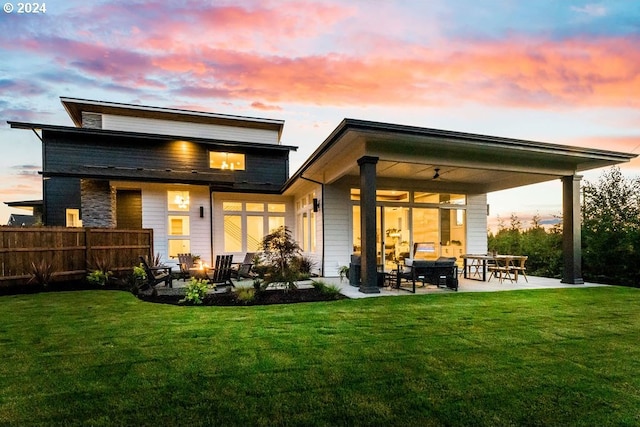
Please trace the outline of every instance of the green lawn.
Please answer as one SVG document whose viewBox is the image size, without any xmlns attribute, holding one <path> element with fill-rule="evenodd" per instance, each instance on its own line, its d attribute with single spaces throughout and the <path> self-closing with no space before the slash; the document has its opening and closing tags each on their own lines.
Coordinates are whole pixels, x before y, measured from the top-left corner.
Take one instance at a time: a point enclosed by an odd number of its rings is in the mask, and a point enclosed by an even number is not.
<svg viewBox="0 0 640 427">
<path fill-rule="evenodd" d="M 258 307 L 181 307 L 143 303 L 128 293 L 113 291 L 83 291 L 0 297 L 0 425 L 419 425 L 591 425 L 640 425 L 640 289 L 606 287 L 489 293 L 456 293 Z"/>
</svg>

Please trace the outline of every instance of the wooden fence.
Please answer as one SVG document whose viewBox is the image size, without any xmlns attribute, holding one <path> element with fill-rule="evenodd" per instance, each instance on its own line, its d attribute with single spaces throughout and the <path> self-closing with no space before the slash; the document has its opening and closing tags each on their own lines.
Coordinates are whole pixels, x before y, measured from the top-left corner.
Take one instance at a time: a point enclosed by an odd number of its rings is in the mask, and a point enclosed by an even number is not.
<svg viewBox="0 0 640 427">
<path fill-rule="evenodd" d="M 77 280 L 86 276 L 88 270 L 95 268 L 96 261 L 104 262 L 115 273 L 131 270 L 132 266 L 139 264 L 139 256 L 153 256 L 153 229 L 139 229 L 129 230 L 102 228 L 29 227 L 0 227 L 0 286 L 6 286 L 26 284 L 32 278 L 32 262 L 37 264 L 42 261 L 51 264 L 55 281 Z"/>
</svg>

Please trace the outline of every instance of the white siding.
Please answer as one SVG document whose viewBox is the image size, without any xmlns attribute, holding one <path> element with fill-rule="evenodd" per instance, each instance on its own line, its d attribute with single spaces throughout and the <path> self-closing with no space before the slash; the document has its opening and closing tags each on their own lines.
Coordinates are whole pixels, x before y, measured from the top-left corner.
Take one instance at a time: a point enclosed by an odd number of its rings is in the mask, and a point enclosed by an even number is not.
<svg viewBox="0 0 640 427">
<path fill-rule="evenodd" d="M 177 135 L 189 137 L 214 139 L 230 141 L 271 144 L 279 144 L 278 136 L 278 132 L 270 130 L 248 128 L 237 126 L 218 125 L 176 121 L 144 118 L 102 114 L 102 128 L 108 130 L 126 131 L 167 135 Z"/>
<path fill-rule="evenodd" d="M 189 221 L 190 225 L 190 248 L 192 254 L 200 255 L 204 261 L 209 261 L 211 257 L 210 240 L 210 215 L 208 187 L 198 186 L 183 186 L 160 184 L 137 184 L 142 190 L 142 219 L 144 228 L 152 228 L 154 232 L 154 251 L 162 256 L 162 260 L 169 265 L 178 262 L 168 257 L 168 219 L 167 190 L 189 191 L 190 201 Z M 200 205 L 204 210 L 204 217 L 200 219 Z"/>
<path fill-rule="evenodd" d="M 487 239 L 487 199 L 486 194 L 480 194 L 476 195 L 467 195 L 467 253 L 486 253 L 488 244 Z"/>
<path fill-rule="evenodd" d="M 352 205 L 350 198 L 349 187 L 334 185 L 326 185 L 323 200 L 323 207 L 322 211 L 325 216 L 325 230 L 324 234 L 325 242 L 325 262 L 323 270 L 326 277 L 337 277 L 339 267 L 348 265 L 350 261 L 350 256 L 353 252 L 352 239 Z"/>
</svg>

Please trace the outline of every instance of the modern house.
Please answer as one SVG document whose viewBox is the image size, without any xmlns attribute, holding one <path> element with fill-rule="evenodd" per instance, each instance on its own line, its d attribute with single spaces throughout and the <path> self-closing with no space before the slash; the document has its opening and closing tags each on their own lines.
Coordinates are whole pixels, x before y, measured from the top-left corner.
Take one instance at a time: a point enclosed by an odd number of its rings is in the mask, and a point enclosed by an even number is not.
<svg viewBox="0 0 640 427">
<path fill-rule="evenodd" d="M 487 252 L 487 193 L 561 178 L 563 185 L 564 252 L 565 268 L 563 282 L 581 284 L 579 172 L 630 161 L 635 155 L 617 152 L 349 119 L 344 119 L 295 174 L 289 176 L 289 153 L 294 147 L 280 144 L 284 121 L 77 99 L 62 98 L 62 103 L 77 127 L 8 122 L 14 128 L 39 130 L 43 148 L 43 221 L 47 225 L 154 229 L 154 249 L 166 259 L 173 259 L 178 253 L 192 252 L 209 261 L 217 254 L 233 254 L 239 257 L 256 250 L 263 236 L 281 224 L 289 227 L 307 256 L 313 259 L 323 276 L 337 276 L 339 267 L 348 264 L 352 252 L 362 253 L 362 292 L 376 292 L 376 268 L 412 252 L 415 243 L 425 243 L 430 257 Z"/>
</svg>

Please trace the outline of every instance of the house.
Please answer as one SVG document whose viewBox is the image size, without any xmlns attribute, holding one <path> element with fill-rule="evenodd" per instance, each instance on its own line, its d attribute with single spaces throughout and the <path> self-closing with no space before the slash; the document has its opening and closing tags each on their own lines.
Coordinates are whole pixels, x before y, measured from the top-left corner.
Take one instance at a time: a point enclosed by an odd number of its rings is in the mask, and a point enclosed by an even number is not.
<svg viewBox="0 0 640 427">
<path fill-rule="evenodd" d="M 348 264 L 352 252 L 362 253 L 362 292 L 376 292 L 375 273 L 379 265 L 392 266 L 394 260 L 411 254 L 417 242 L 428 248 L 427 257 L 450 256 L 487 252 L 487 193 L 561 178 L 563 185 L 565 283 L 581 283 L 579 172 L 629 161 L 636 155 L 617 152 L 350 119 L 345 119 L 294 174 L 289 177 L 289 152 L 297 148 L 280 143 L 284 121 L 69 98 L 62 98 L 62 103 L 77 127 L 8 122 L 14 128 L 40 130 L 43 148 L 43 219 L 46 225 L 135 228 L 144 227 L 154 229 L 154 248 L 168 260 L 183 252 L 197 253 L 206 261 L 221 253 L 241 255 L 255 250 L 263 235 L 281 225 L 288 225 L 307 256 L 314 260 L 323 276 L 336 276 L 340 266 Z"/>
<path fill-rule="evenodd" d="M 11 214 L 8 221 L 7 226 L 20 227 L 34 226 L 36 223 L 36 219 L 33 215 L 15 214 Z"/>
<path fill-rule="evenodd" d="M 6 205 L 10 207 L 26 210 L 31 212 L 31 215 L 21 214 L 11 214 L 7 225 L 12 226 L 31 226 L 43 223 L 43 204 L 42 200 L 28 200 L 30 201 L 12 202 L 5 202 Z"/>
</svg>

